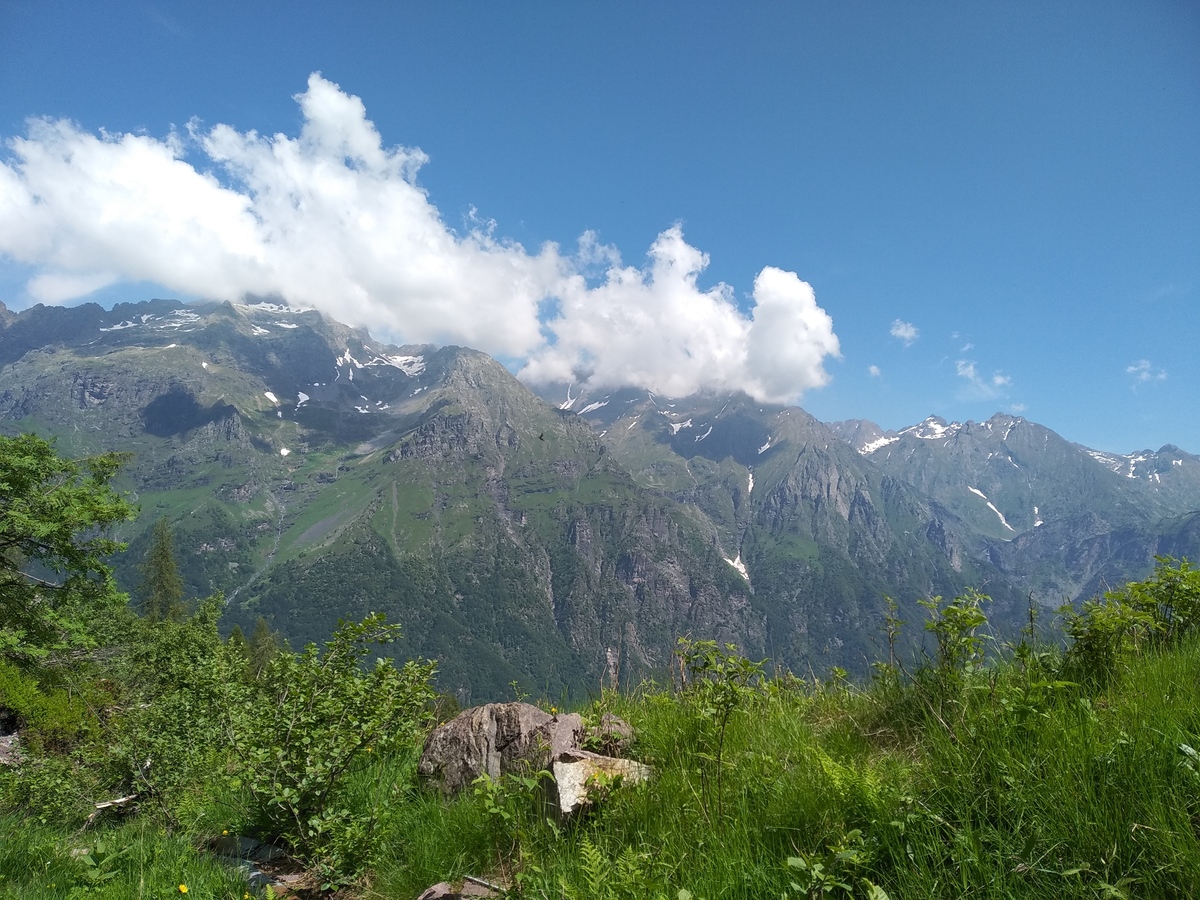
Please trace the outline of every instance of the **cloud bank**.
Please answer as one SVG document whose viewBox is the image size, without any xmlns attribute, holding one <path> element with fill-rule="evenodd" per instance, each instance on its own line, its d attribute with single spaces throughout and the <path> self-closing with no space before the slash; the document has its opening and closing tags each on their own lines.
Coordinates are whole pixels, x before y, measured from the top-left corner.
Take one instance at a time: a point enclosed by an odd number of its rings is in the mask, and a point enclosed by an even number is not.
<svg viewBox="0 0 1200 900">
<path fill-rule="evenodd" d="M 297 98 L 305 121 L 298 136 L 262 135 L 219 125 L 205 131 L 196 123 L 163 139 L 137 134 L 92 134 L 65 120 L 31 119 L 25 136 L 6 141 L 7 158 L 0 160 L 0 253 L 35 270 L 26 290 L 41 303 L 64 303 L 122 281 L 148 281 L 184 293 L 222 300 L 272 294 L 403 342 L 459 343 L 525 363 L 521 375 L 530 381 L 575 380 L 598 386 L 638 385 L 668 394 L 741 389 L 762 400 L 790 401 L 829 380 L 823 361 L 840 353 L 831 318 L 817 304 L 811 287 L 789 272 L 767 266 L 756 277 L 749 314 L 740 311 L 728 284 L 702 290 L 697 283 L 709 257 L 686 242 L 678 224 L 658 235 L 642 268 L 623 264 L 618 252 L 585 234 L 573 256 L 548 243 L 534 251 L 496 236 L 494 223 L 476 222 L 463 234 L 449 228 L 415 177 L 428 158 L 417 148 L 385 146 L 361 100 L 315 72 Z"/>
</svg>

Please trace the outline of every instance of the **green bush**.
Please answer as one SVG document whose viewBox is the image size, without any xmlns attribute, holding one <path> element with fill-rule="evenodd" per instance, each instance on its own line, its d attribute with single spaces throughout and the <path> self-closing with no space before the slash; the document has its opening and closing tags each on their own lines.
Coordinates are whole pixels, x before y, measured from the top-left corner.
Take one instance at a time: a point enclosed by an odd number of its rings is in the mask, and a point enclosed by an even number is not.
<svg viewBox="0 0 1200 900">
<path fill-rule="evenodd" d="M 435 669 L 432 663 L 409 662 L 398 670 L 390 660 L 378 659 L 369 669 L 361 666 L 371 644 L 396 640 L 399 627 L 386 625 L 382 614 L 373 614 L 359 623 L 342 624 L 322 651 L 312 644 L 299 653 L 278 652 L 252 687 L 250 707 L 234 703 L 226 705 L 245 712 L 227 723 L 260 829 L 287 842 L 298 856 L 317 868 L 327 886 L 347 883 L 362 873 L 376 849 L 375 829 L 385 797 L 379 796 L 364 808 L 347 802 L 342 790 L 349 775 L 373 753 L 388 753 L 415 742 L 423 729 L 434 693 L 429 683 Z"/>
</svg>

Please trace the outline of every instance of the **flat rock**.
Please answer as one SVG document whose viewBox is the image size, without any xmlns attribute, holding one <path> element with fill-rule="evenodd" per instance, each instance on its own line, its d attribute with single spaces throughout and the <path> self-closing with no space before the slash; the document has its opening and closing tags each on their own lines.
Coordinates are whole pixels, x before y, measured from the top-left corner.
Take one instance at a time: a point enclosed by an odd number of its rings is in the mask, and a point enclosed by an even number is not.
<svg viewBox="0 0 1200 900">
<path fill-rule="evenodd" d="M 652 772 L 649 766 L 632 760 L 605 756 L 582 750 L 564 752 L 553 761 L 552 768 L 560 813 L 565 818 L 590 805 L 616 780 L 629 784 L 634 784 L 647 780 Z"/>
<path fill-rule="evenodd" d="M 479 881 L 468 878 L 457 888 L 449 882 L 441 882 L 432 886 L 424 891 L 416 900 L 466 900 L 466 898 L 492 898 L 501 896 L 499 891 Z"/>
</svg>

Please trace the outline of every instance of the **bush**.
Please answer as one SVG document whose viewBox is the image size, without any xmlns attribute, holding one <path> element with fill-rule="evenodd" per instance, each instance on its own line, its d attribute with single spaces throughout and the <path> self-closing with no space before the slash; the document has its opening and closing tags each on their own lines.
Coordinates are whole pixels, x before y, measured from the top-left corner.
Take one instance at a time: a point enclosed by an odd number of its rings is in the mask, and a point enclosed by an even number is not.
<svg viewBox="0 0 1200 900">
<path fill-rule="evenodd" d="M 228 721 L 256 817 L 265 831 L 286 841 L 297 855 L 315 867 L 329 886 L 350 882 L 365 869 L 375 849 L 375 827 L 384 798 L 378 797 L 367 810 L 348 802 L 341 792 L 348 775 L 368 754 L 392 751 L 415 742 L 423 727 L 434 692 L 430 686 L 434 664 L 409 661 L 398 671 L 390 660 L 377 659 L 373 668 L 361 666 L 370 644 L 390 642 L 398 637 L 398 626 L 385 625 L 383 616 L 375 613 L 357 624 L 342 624 L 322 652 L 313 643 L 297 654 L 282 652 L 274 657 L 252 689 L 254 698 L 247 714 Z"/>
</svg>

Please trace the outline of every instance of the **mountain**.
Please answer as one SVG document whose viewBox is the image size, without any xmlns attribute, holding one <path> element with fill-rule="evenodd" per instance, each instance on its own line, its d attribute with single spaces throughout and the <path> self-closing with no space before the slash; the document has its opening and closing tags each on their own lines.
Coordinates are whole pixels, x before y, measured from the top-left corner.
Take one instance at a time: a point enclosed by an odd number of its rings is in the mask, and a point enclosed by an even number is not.
<svg viewBox="0 0 1200 900">
<path fill-rule="evenodd" d="M 917 600 L 982 585 L 995 599 L 991 620 L 1001 629 L 1018 627 L 1030 589 L 1045 602 L 1145 573 L 1154 552 L 1192 551 L 1198 536 L 1197 459 L 1174 448 L 1125 458 L 1089 452 L 1030 422 L 1000 415 L 981 425 L 931 420 L 893 434 L 865 421 L 824 425 L 800 408 L 760 404 L 745 396 L 665 398 L 632 389 L 587 396 L 564 384 L 534 393 L 492 358 L 464 347 L 390 346 L 311 311 L 266 301 L 195 304 L 156 300 L 137 304 L 0 311 L 0 429 L 53 435 L 66 455 L 116 449 L 132 454 L 123 478 L 143 512 L 124 532 L 130 549 L 116 561 L 120 582 L 135 593 L 151 527 L 160 516 L 172 523 L 182 573 L 192 594 L 226 593 L 225 627 L 250 627 L 260 614 L 294 644 L 325 638 L 338 620 L 380 610 L 405 628 L 394 654 L 437 657 L 440 686 L 466 701 L 501 696 L 510 683 L 551 696 L 665 671 L 679 634 L 736 642 L 746 654 L 802 671 L 862 670 L 879 655 L 884 594 L 895 597 L 909 623 L 923 619 Z M 923 632 L 908 626 L 910 650 Z"/>
<path fill-rule="evenodd" d="M 134 454 L 125 475 L 143 510 L 117 569 L 125 585 L 134 588 L 150 525 L 161 515 L 173 522 L 182 569 L 192 594 L 226 591 L 228 623 L 250 624 L 260 613 L 295 643 L 325 637 L 338 619 L 380 609 L 405 625 L 405 641 L 395 652 L 437 656 L 443 686 L 463 696 L 495 696 L 510 682 L 549 692 L 594 688 L 608 671 L 629 679 L 666 667 L 675 636 L 689 629 L 762 650 L 764 625 L 750 611 L 748 585 L 722 559 L 714 527 L 694 509 L 637 487 L 583 421 L 543 403 L 492 358 L 464 348 L 389 347 L 311 312 L 268 303 L 187 306 L 165 300 L 106 311 L 92 305 L 66 310 L 36 307 L 12 318 L 0 334 L 0 419 L 6 432 L 33 429 L 57 437 L 61 451 L 75 455 L 113 447 Z"/>
<path fill-rule="evenodd" d="M 1200 507 L 1200 459 L 1173 446 L 1121 456 L 1094 450 L 1067 441 L 1049 429 L 1018 416 L 998 414 L 984 422 L 949 423 L 935 416 L 888 435 L 869 422 L 834 423 L 833 429 L 880 469 L 908 482 L 971 525 L 977 553 L 989 557 L 1006 576 L 1017 579 L 1049 605 L 1093 595 L 1151 568 L 1155 555 L 1198 555 L 1185 520 Z"/>
</svg>

